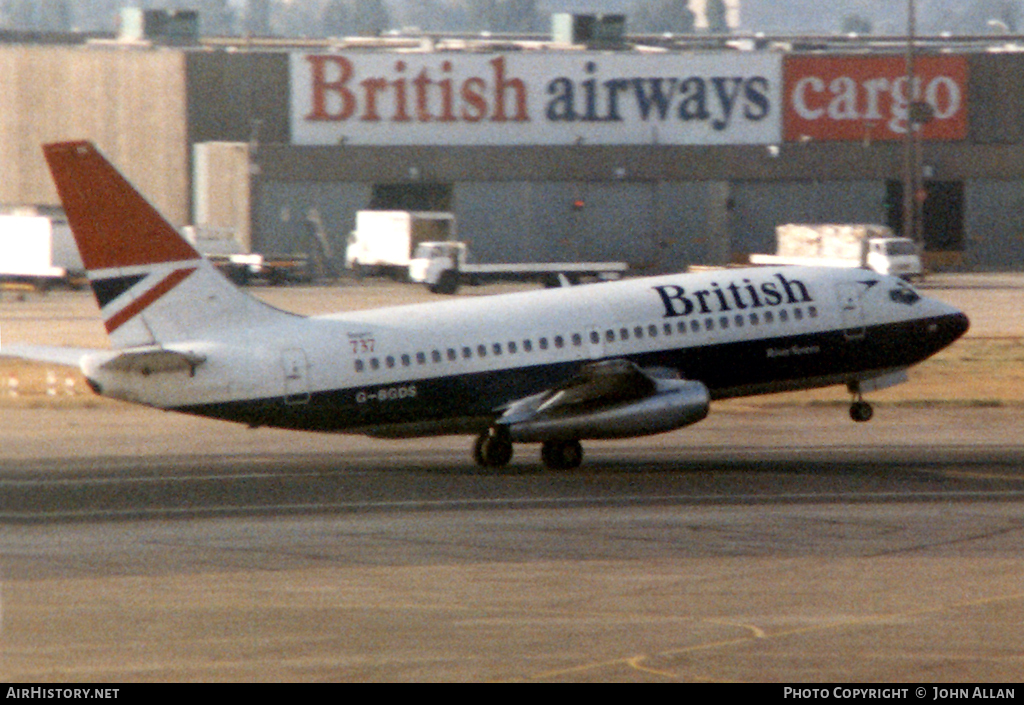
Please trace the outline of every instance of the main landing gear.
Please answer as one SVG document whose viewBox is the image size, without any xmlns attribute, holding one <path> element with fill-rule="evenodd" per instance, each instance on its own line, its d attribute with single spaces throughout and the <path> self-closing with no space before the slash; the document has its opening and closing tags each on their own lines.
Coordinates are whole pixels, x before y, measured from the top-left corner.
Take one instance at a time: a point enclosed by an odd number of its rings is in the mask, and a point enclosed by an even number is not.
<svg viewBox="0 0 1024 705">
<path fill-rule="evenodd" d="M 580 442 L 572 439 L 571 441 L 551 441 L 543 443 L 541 449 L 541 457 L 544 464 L 547 468 L 555 470 L 565 470 L 578 468 L 582 464 L 583 452 Z"/>
<path fill-rule="evenodd" d="M 508 430 L 500 427 L 495 427 L 483 432 L 476 440 L 473 453 L 475 461 L 482 467 L 491 468 L 500 468 L 506 466 L 511 460 L 513 453 L 513 445 Z"/>
<path fill-rule="evenodd" d="M 852 420 L 861 423 L 869 421 L 873 415 L 873 409 L 870 403 L 863 400 L 858 393 L 856 400 L 851 405 L 849 413 Z"/>
<path fill-rule="evenodd" d="M 495 469 L 505 467 L 511 460 L 513 453 L 513 445 L 508 430 L 501 427 L 495 427 L 484 432 L 475 440 L 473 453 L 476 463 L 482 467 Z M 541 458 L 546 468 L 554 470 L 565 470 L 574 469 L 582 465 L 583 451 L 580 442 L 576 440 L 568 441 L 548 441 L 541 444 Z"/>
</svg>

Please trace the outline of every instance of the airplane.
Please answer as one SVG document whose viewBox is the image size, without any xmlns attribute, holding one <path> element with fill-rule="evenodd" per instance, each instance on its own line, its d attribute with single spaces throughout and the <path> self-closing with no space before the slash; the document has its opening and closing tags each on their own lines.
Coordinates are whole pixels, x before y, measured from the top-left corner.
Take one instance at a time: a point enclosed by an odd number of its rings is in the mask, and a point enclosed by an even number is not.
<svg viewBox="0 0 1024 705">
<path fill-rule="evenodd" d="M 968 330 L 968 316 L 954 307 L 922 295 L 901 279 L 861 270 L 785 266 L 742 268 L 625 279 L 594 284 L 307 317 L 277 309 L 239 290 L 202 257 L 88 141 L 47 144 L 43 149 L 80 252 L 111 343 L 111 349 L 72 349 L 33 345 L 4 345 L 0 354 L 78 366 L 96 394 L 167 410 L 260 426 L 394 438 L 436 435 L 475 435 L 473 458 L 484 468 L 498 469 L 510 463 L 515 443 L 540 443 L 542 464 L 557 471 L 581 466 L 583 440 L 625 438 L 667 432 L 704 420 L 714 400 L 843 384 L 853 396 L 849 415 L 860 423 L 872 418 L 872 408 L 862 395 L 907 380 L 907 369 L 954 342 Z"/>
</svg>

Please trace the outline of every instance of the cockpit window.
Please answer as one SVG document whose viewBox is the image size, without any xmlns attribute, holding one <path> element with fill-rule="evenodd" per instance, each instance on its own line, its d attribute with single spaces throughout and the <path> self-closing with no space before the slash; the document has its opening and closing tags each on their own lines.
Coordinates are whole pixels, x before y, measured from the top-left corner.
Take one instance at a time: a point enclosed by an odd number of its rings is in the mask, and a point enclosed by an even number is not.
<svg viewBox="0 0 1024 705">
<path fill-rule="evenodd" d="M 896 303 L 907 305 L 913 305 L 920 299 L 920 295 L 911 287 L 904 283 L 900 282 L 891 289 L 889 293 L 890 299 Z"/>
</svg>

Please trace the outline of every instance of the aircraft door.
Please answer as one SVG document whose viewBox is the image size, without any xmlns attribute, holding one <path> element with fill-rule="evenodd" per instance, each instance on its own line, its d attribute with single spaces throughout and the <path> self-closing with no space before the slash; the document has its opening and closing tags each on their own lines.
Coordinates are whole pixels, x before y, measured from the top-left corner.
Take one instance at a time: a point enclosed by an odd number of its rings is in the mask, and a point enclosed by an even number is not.
<svg viewBox="0 0 1024 705">
<path fill-rule="evenodd" d="M 861 298 L 865 288 L 861 283 L 844 283 L 837 286 L 837 294 L 841 318 L 845 336 L 847 340 L 856 340 L 863 339 L 866 333 L 864 311 Z"/>
<path fill-rule="evenodd" d="M 308 403 L 310 396 L 307 373 L 308 369 L 308 360 L 303 349 L 293 348 L 282 351 L 281 361 L 284 379 L 284 402 L 289 405 L 299 405 Z"/>
</svg>

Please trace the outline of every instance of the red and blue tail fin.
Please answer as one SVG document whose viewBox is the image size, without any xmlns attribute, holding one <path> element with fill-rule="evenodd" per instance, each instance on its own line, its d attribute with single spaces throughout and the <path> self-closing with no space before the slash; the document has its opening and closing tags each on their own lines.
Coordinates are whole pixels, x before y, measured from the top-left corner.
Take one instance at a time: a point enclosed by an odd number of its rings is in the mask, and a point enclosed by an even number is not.
<svg viewBox="0 0 1024 705">
<path fill-rule="evenodd" d="M 112 343 L 117 349 L 220 336 L 235 326 L 259 324 L 265 317 L 285 315 L 242 293 L 213 268 L 89 142 L 78 141 L 45 145 L 44 152 Z"/>
</svg>

